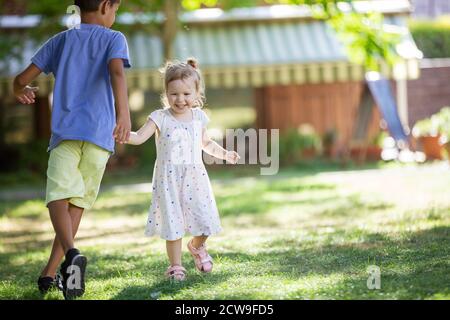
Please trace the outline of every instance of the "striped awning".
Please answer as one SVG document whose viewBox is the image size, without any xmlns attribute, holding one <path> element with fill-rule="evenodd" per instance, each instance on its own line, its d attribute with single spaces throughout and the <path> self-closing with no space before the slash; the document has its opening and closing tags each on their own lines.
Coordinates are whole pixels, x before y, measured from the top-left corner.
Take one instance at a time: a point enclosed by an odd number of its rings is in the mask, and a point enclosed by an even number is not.
<svg viewBox="0 0 450 320">
<path fill-rule="evenodd" d="M 327 23 L 311 19 L 290 19 L 282 19 L 251 21 L 239 21 L 196 23 L 185 24 L 178 33 L 175 42 L 175 57 L 180 60 L 193 56 L 199 60 L 208 88 L 231 88 L 312 83 L 326 83 L 364 80 L 364 68 L 349 62 L 343 46 Z M 127 35 L 133 68 L 127 72 L 129 89 L 158 91 L 162 89 L 162 81 L 158 69 L 163 65 L 162 42 L 158 37 L 140 32 Z M 419 75 L 419 66 L 417 57 L 413 52 L 419 52 L 409 32 L 403 34 L 402 47 L 410 54 L 405 57 L 403 68 L 400 64 L 394 71 L 382 65 L 382 73 L 388 77 L 394 77 L 394 72 L 402 72 L 407 79 L 416 79 Z M 38 46 L 28 43 L 25 48 L 24 63 L 10 66 L 13 74 L 25 66 Z M 408 16 L 401 14 L 386 16 L 386 24 L 406 28 Z M 51 90 L 53 78 L 41 76 L 37 81 L 41 94 L 46 94 Z M 0 96 L 7 94 L 13 89 L 10 77 L 0 82 Z"/>
</svg>

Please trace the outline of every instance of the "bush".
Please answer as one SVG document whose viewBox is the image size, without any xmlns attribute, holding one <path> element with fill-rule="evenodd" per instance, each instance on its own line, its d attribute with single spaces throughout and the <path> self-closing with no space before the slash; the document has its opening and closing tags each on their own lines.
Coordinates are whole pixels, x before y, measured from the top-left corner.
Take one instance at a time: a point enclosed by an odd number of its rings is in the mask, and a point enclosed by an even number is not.
<svg viewBox="0 0 450 320">
<path fill-rule="evenodd" d="M 0 148 L 0 172 L 28 171 L 40 174 L 45 174 L 48 161 L 48 155 L 47 151 L 48 145 L 48 140 L 38 140 L 26 144 L 8 145 L 2 145 Z"/>
<path fill-rule="evenodd" d="M 0 188 L 10 188 L 15 186 L 34 185 L 41 185 L 45 179 L 49 153 L 47 152 L 48 144 L 48 140 L 41 140 L 24 144 L 6 145 L 0 145 Z"/>
<path fill-rule="evenodd" d="M 446 141 L 450 141 L 450 107 L 443 107 L 437 115 L 440 117 L 441 121 L 440 128 L 439 127 L 440 134 L 446 138 Z"/>
<path fill-rule="evenodd" d="M 383 148 L 386 137 L 387 138 L 390 136 L 387 131 L 384 130 L 380 130 L 373 138 L 370 145 L 378 147 Z"/>
<path fill-rule="evenodd" d="M 426 136 L 443 136 L 448 142 L 450 139 L 450 107 L 443 107 L 439 112 L 432 115 L 431 117 L 423 119 L 419 121 L 414 125 L 412 133 L 415 137 Z"/>
<path fill-rule="evenodd" d="M 152 138 L 151 141 L 147 141 L 145 144 L 140 147 L 137 147 L 133 146 L 137 155 L 139 159 L 138 163 L 140 168 L 147 168 L 150 166 L 152 169 L 157 156 L 157 152 L 155 143 Z"/>
<path fill-rule="evenodd" d="M 414 21 L 410 22 L 410 29 L 413 37 L 418 47 L 423 53 L 425 58 L 445 58 L 450 57 L 450 20 L 448 17 L 446 20 L 430 21 Z"/>
<path fill-rule="evenodd" d="M 281 163 L 286 164 L 293 164 L 305 158 L 307 152 L 315 154 L 320 153 L 322 146 L 320 136 L 316 133 L 311 125 L 304 124 L 296 128 L 290 128 L 280 135 L 280 141 L 279 150 Z"/>
</svg>

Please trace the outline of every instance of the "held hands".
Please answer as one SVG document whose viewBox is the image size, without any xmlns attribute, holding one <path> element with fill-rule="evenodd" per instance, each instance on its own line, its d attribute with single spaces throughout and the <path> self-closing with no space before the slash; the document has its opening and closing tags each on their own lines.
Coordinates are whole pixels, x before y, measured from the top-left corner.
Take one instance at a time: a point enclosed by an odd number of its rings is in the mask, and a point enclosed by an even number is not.
<svg viewBox="0 0 450 320">
<path fill-rule="evenodd" d="M 225 159 L 228 163 L 229 162 L 233 164 L 236 164 L 240 158 L 239 154 L 237 152 L 233 151 L 227 151 L 226 154 Z"/>
<path fill-rule="evenodd" d="M 123 144 L 128 142 L 130 137 L 131 125 L 131 121 L 129 115 L 127 116 L 122 116 L 118 115 L 116 126 L 114 130 L 113 135 L 116 140 L 117 143 Z"/>
<path fill-rule="evenodd" d="M 36 93 L 39 89 L 38 87 L 34 87 L 26 86 L 21 90 L 19 91 L 14 93 L 15 96 L 18 101 L 23 104 L 31 104 L 35 103 L 35 91 Z"/>
</svg>

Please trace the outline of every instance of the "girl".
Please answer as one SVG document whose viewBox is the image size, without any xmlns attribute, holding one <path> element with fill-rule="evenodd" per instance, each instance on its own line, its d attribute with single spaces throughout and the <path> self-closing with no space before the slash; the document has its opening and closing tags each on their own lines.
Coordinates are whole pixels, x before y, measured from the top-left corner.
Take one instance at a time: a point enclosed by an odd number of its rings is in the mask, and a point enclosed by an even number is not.
<svg viewBox="0 0 450 320">
<path fill-rule="evenodd" d="M 157 235 L 166 240 L 166 247 L 170 265 L 165 273 L 168 278 L 183 281 L 186 276 L 186 271 L 181 262 L 182 250 L 182 238 L 187 231 L 194 237 L 188 242 L 187 247 L 194 259 L 195 265 L 198 270 L 206 273 L 211 272 L 213 265 L 212 257 L 207 253 L 205 242 L 209 236 L 218 233 L 221 229 L 218 212 L 211 186 L 202 158 L 202 150 L 215 157 L 236 164 L 240 157 L 236 152 L 225 150 L 208 136 L 206 128 L 209 119 L 202 109 L 204 97 L 204 86 L 200 71 L 195 59 L 188 59 L 186 63 L 170 62 L 163 68 L 164 80 L 164 93 L 162 97 L 163 109 L 152 112 L 147 121 L 137 132 L 131 132 L 128 144 L 139 145 L 146 141 L 156 132 L 157 157 L 153 174 L 153 195 L 146 228 L 146 235 L 151 236 Z"/>
</svg>

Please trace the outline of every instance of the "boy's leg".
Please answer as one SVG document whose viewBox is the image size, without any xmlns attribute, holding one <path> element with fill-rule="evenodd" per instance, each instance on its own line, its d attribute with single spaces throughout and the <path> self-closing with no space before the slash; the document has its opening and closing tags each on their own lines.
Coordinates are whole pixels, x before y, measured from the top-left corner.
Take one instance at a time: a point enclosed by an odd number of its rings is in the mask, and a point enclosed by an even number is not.
<svg viewBox="0 0 450 320">
<path fill-rule="evenodd" d="M 54 241 L 51 254 L 48 265 L 42 272 L 48 274 L 55 269 L 56 260 L 60 260 L 59 256 L 61 255 L 59 248 L 65 253 L 74 246 L 73 240 L 79 225 L 83 209 L 91 207 L 96 198 L 101 179 L 110 153 L 92 144 L 81 141 L 64 141 L 50 153 L 49 168 L 47 172 L 47 200 L 51 218 L 53 224 L 57 235 Z M 50 201 L 53 199 L 61 199 L 63 195 L 69 196 L 70 203 L 66 200 L 62 200 Z"/>
<path fill-rule="evenodd" d="M 74 247 L 73 239 L 72 220 L 69 211 L 69 200 L 74 197 L 79 197 L 83 196 L 85 192 L 85 188 L 82 176 L 79 167 L 80 160 L 82 152 L 81 149 L 81 142 L 77 141 L 62 141 L 59 145 L 50 152 L 47 173 L 47 179 L 46 202 L 50 212 L 50 217 L 58 240 L 64 252 L 65 253 Z"/>
<path fill-rule="evenodd" d="M 83 195 L 79 197 L 75 196 L 70 199 L 70 203 L 80 208 L 84 208 L 88 209 L 92 207 L 96 199 L 105 168 L 111 153 L 93 144 L 86 142 L 81 142 L 80 147 L 81 153 L 77 173 L 80 173 L 84 190 Z M 63 293 L 66 299 L 70 299 L 83 295 L 85 290 L 85 274 L 87 263 L 86 257 L 80 254 L 78 250 L 74 249 L 67 252 L 65 260 L 61 266 L 61 270 L 64 288 Z M 60 239 L 62 247 L 65 246 Z"/>
<path fill-rule="evenodd" d="M 166 241 L 166 246 L 167 252 L 171 266 L 177 266 L 175 265 L 181 266 L 182 248 L 182 239 L 177 239 L 179 240 L 171 241 Z"/>
<path fill-rule="evenodd" d="M 63 293 L 66 299 L 70 299 L 80 296 L 84 293 L 84 277 L 87 260 L 78 250 L 74 248 L 74 236 L 72 220 L 69 209 L 69 201 L 75 198 L 82 198 L 85 194 L 85 184 L 79 167 L 82 154 L 82 141 L 69 140 L 71 141 L 63 141 L 55 148 L 50 152 L 49 163 L 47 173 L 47 187 L 46 202 L 50 212 L 50 216 L 56 235 L 56 237 L 65 255 L 65 259 L 60 268 L 62 277 Z"/>
<path fill-rule="evenodd" d="M 60 265 L 61 261 L 64 256 L 64 251 L 58 238 L 55 236 L 53 243 L 52 250 L 47 264 L 43 270 L 41 276 L 48 276 L 54 278 L 56 275 L 58 266 Z M 69 213 L 71 218 L 72 224 L 72 233 L 75 238 L 81 219 L 84 209 L 73 205 L 69 203 Z"/>
<path fill-rule="evenodd" d="M 62 248 L 64 253 L 73 248 L 74 248 L 73 234 L 72 227 L 72 220 L 70 216 L 69 209 L 68 200 L 56 200 L 48 203 L 48 207 L 50 212 L 50 217 L 58 240 Z"/>
</svg>

